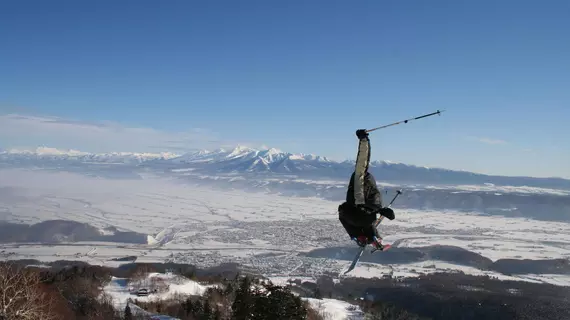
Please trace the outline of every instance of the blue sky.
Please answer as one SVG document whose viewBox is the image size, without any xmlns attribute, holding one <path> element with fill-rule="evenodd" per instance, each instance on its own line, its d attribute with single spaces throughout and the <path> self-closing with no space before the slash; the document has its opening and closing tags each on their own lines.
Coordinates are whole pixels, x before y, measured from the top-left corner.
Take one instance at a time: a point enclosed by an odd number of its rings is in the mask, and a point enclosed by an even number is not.
<svg viewBox="0 0 570 320">
<path fill-rule="evenodd" d="M 570 39 L 570 1 L 553 0 L 545 2 L 520 0 L 482 1 L 297 1 L 21 1 L 4 1 L 0 5 L 0 146 L 4 148 L 43 145 L 87 151 L 152 151 L 227 146 L 238 143 L 269 146 L 292 152 L 314 153 L 338 159 L 355 158 L 356 145 L 355 129 L 368 128 L 446 108 L 444 115 L 372 133 L 373 158 L 423 165 L 506 175 L 555 176 L 570 177 L 570 130 L 566 125 L 570 115 Z"/>
</svg>

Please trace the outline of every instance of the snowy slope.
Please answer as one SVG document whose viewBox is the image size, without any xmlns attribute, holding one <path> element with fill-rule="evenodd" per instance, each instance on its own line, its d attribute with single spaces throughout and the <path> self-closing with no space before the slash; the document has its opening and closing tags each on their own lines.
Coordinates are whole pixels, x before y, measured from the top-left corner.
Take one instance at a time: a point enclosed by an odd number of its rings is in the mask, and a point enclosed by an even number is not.
<svg viewBox="0 0 570 320">
<path fill-rule="evenodd" d="M 129 306 L 131 310 L 132 315 L 136 317 L 142 317 L 142 319 L 157 320 L 179 320 L 179 318 L 176 318 L 164 315 L 159 315 L 148 312 L 134 304 L 129 304 Z"/>
<path fill-rule="evenodd" d="M 364 319 L 364 313 L 359 307 L 344 301 L 333 299 L 324 299 L 304 298 L 309 304 L 311 308 L 319 313 L 324 319 L 331 320 L 355 320 Z"/>
</svg>

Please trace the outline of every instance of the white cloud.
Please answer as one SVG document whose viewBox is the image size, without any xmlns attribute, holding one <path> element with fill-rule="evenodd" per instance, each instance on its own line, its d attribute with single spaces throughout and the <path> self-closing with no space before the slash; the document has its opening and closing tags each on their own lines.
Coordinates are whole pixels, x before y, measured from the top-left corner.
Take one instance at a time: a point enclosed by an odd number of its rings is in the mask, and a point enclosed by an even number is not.
<svg viewBox="0 0 570 320">
<path fill-rule="evenodd" d="M 488 138 L 486 137 L 469 137 L 470 140 L 476 141 L 482 143 L 494 145 L 505 144 L 507 144 L 506 140 Z"/>
<path fill-rule="evenodd" d="M 231 141 L 221 141 L 214 132 L 199 127 L 188 131 L 167 131 L 144 127 L 127 126 L 116 122 L 91 122 L 47 116 L 36 116 L 16 114 L 0 115 L 0 142 L 4 148 L 47 146 L 66 149 L 75 149 L 84 151 L 95 152 L 127 151 L 132 152 L 147 152 L 170 151 L 177 152 L 208 148 L 215 148 L 221 145 L 230 145 Z"/>
</svg>

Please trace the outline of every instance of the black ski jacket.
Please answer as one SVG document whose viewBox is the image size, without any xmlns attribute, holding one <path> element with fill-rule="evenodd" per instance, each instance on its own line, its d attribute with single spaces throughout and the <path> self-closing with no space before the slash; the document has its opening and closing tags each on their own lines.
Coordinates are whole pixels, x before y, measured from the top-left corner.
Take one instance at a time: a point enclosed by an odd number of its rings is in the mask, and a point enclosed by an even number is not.
<svg viewBox="0 0 570 320">
<path fill-rule="evenodd" d="M 365 206 L 371 208 L 376 207 L 378 210 L 382 208 L 382 197 L 380 192 L 377 186 L 375 179 L 371 173 L 367 172 L 364 177 L 364 187 L 363 185 L 364 194 Z M 351 206 L 356 207 L 354 190 L 355 180 L 355 173 L 353 173 L 350 180 L 346 196 L 346 203 Z"/>
</svg>

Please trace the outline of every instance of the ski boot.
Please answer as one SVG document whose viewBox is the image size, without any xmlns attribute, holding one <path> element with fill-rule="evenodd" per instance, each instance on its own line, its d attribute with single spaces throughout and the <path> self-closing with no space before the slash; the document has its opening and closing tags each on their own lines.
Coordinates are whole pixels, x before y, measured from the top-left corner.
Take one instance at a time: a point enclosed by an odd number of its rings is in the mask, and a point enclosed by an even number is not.
<svg viewBox="0 0 570 320">
<path fill-rule="evenodd" d="M 369 244 L 368 238 L 364 236 L 361 236 L 357 237 L 353 237 L 352 240 L 356 242 L 356 244 L 360 247 L 364 247 Z"/>
<path fill-rule="evenodd" d="M 376 237 L 375 235 L 374 240 L 371 244 L 373 246 L 372 253 L 379 250 L 380 251 L 384 251 L 388 250 L 391 246 L 392 245 L 386 244 L 381 244 L 382 238 Z"/>
</svg>

